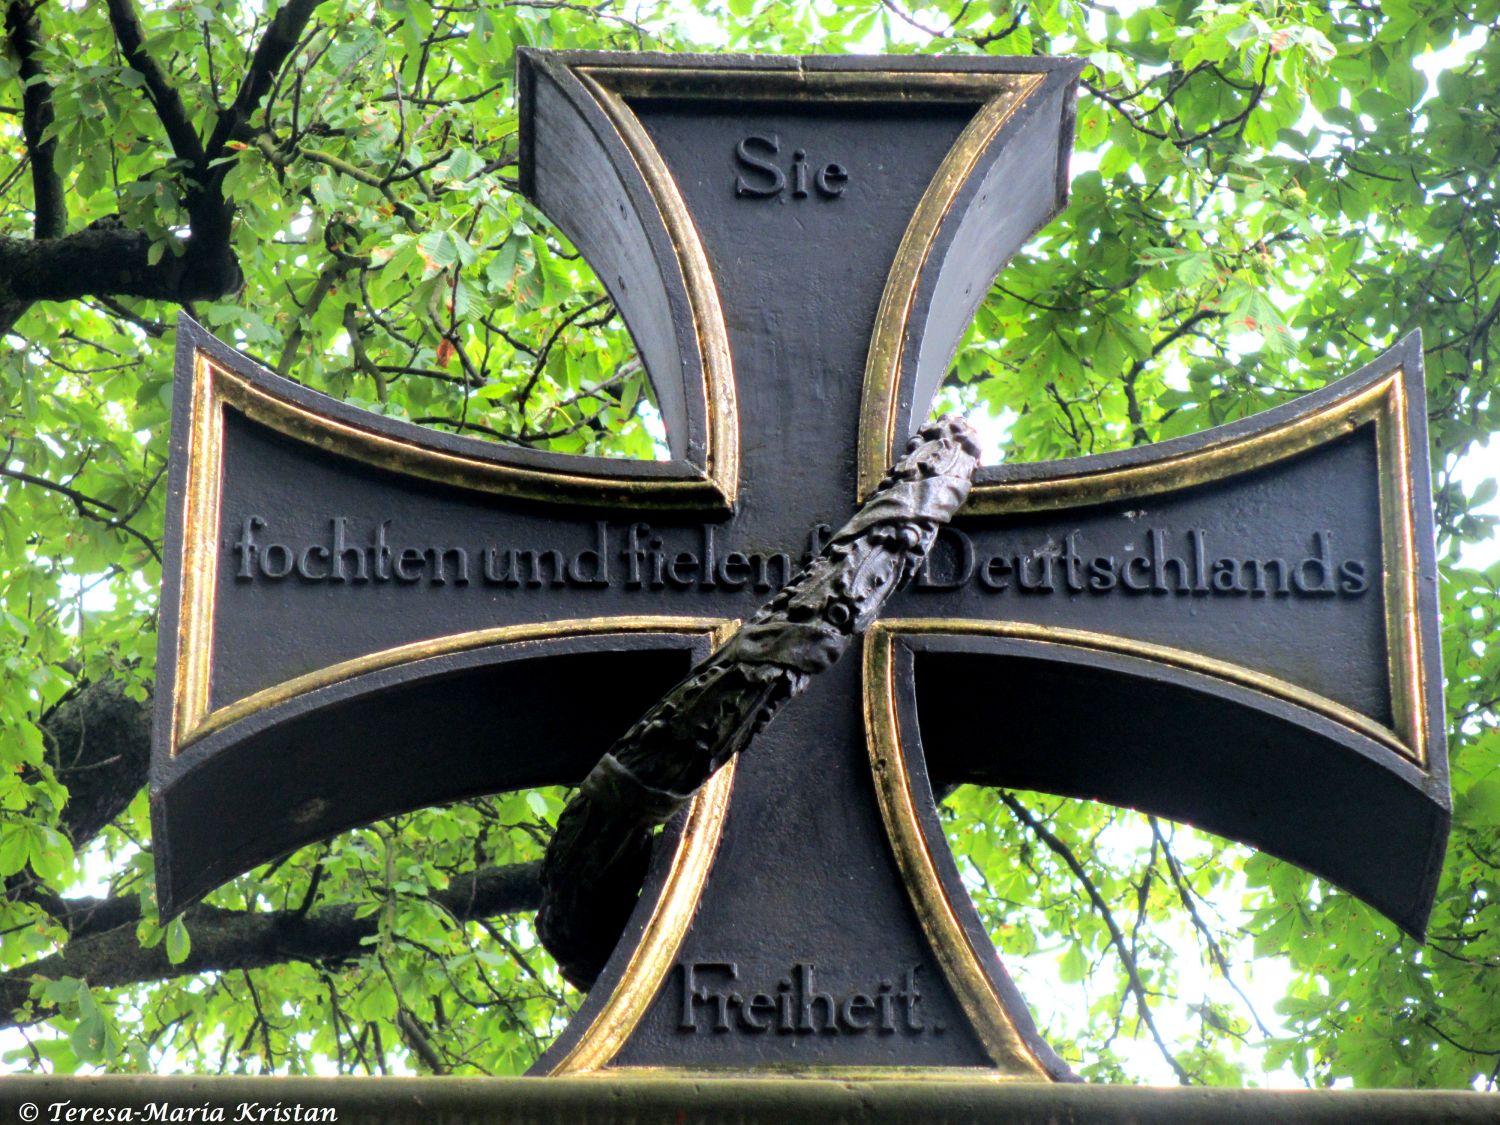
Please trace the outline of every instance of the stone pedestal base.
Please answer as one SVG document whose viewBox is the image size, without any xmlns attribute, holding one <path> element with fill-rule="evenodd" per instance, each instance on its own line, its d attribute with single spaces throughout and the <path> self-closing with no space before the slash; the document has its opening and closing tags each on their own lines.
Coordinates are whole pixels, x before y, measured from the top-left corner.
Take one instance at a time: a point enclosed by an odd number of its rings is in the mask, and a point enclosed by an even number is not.
<svg viewBox="0 0 1500 1125">
<path fill-rule="evenodd" d="M 630 1123 L 767 1125 L 998 1122 L 1014 1125 L 1057 1125 L 1098 1122 L 1152 1125 L 1252 1122 L 1341 1122 L 1354 1123 L 1500 1122 L 1500 1096 L 1454 1091 L 1273 1091 L 1004 1083 L 964 1079 L 841 1081 L 783 1078 L 752 1079 L 657 1077 L 564 1079 L 382 1078 L 311 1079 L 126 1076 L 71 1078 L 18 1076 L 0 1079 L 0 1122 L 243 1122 L 276 1123 L 335 1121 L 343 1125 L 499 1125 L 580 1125 Z"/>
</svg>

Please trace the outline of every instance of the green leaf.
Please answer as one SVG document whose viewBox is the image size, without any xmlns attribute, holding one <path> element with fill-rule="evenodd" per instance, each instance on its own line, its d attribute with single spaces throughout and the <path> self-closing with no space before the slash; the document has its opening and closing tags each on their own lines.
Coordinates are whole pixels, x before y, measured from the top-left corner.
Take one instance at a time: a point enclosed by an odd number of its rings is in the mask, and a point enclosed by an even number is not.
<svg viewBox="0 0 1500 1125">
<path fill-rule="evenodd" d="M 1186 286 L 1195 287 L 1217 278 L 1218 270 L 1212 255 L 1207 253 L 1192 253 L 1184 256 L 1177 265 L 1176 272 L 1179 280 Z"/>
<path fill-rule="evenodd" d="M 79 1019 L 69 1037 L 69 1042 L 75 1055 L 79 1061 L 88 1064 L 97 1064 L 105 1061 L 105 1051 L 107 1039 L 107 1026 L 102 1013 L 96 1008 Z"/>
<path fill-rule="evenodd" d="M 29 853 L 30 833 L 26 825 L 12 822 L 4 825 L 0 830 L 0 876 L 10 876 L 22 870 L 26 865 Z"/>
<path fill-rule="evenodd" d="M 191 938 L 181 916 L 175 918 L 167 925 L 165 933 L 165 947 L 168 959 L 174 965 L 181 964 L 189 955 L 191 948 Z"/>
<path fill-rule="evenodd" d="M 1062 982 L 1075 984 L 1082 981 L 1086 977 L 1088 970 L 1088 962 L 1080 945 L 1075 942 L 1068 945 L 1058 964 L 1058 976 Z"/>
<path fill-rule="evenodd" d="M 31 868 L 42 879 L 49 882 L 57 880 L 72 866 L 74 857 L 71 843 L 57 830 L 45 825 L 33 825 L 28 838 L 28 857 Z"/>
<path fill-rule="evenodd" d="M 81 986 L 74 993 L 79 1012 L 78 1020 L 69 1037 L 69 1044 L 80 1062 L 96 1064 L 106 1061 L 108 1053 L 108 1024 L 104 1014 L 94 999 L 89 989 Z"/>
<path fill-rule="evenodd" d="M 426 274 L 452 266 L 458 259 L 457 246 L 448 230 L 427 231 L 417 242 L 424 263 Z"/>
<path fill-rule="evenodd" d="M 1467 788 L 1460 799 L 1464 819 L 1474 822 L 1500 824 L 1500 769 L 1494 769 L 1486 777 Z"/>
<path fill-rule="evenodd" d="M 1097 148 L 1109 134 L 1112 110 L 1107 106 L 1095 101 L 1090 101 L 1081 106 L 1076 125 L 1077 135 L 1076 143 L 1079 150 L 1086 151 Z"/>
</svg>

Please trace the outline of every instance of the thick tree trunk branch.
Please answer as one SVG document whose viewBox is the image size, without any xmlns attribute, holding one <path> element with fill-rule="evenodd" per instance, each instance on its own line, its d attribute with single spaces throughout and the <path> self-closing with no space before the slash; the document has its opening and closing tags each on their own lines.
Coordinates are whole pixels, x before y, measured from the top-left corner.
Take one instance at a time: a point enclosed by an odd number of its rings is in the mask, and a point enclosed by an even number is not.
<svg viewBox="0 0 1500 1125">
<path fill-rule="evenodd" d="M 66 898 L 43 893 L 31 895 L 32 900 L 68 931 L 72 941 L 103 934 L 120 926 L 133 925 L 140 920 L 139 897 L 127 894 L 109 897 L 82 896 Z"/>
<path fill-rule="evenodd" d="M 172 965 L 162 944 L 148 950 L 140 947 L 135 931 L 140 909 L 134 897 L 104 900 L 57 900 L 76 907 L 71 914 L 80 919 L 98 917 L 114 921 L 114 928 L 75 938 L 61 951 L 0 976 L 0 1027 L 36 1022 L 51 1014 L 38 1008 L 24 1011 L 33 981 L 77 977 L 96 987 L 115 987 L 202 973 L 255 969 L 291 961 L 338 962 L 357 958 L 369 950 L 363 940 L 379 933 L 380 914 L 357 917 L 358 905 L 345 904 L 306 914 L 294 910 L 274 912 L 235 911 L 199 904 L 183 914 L 192 940 L 188 958 Z M 464 922 L 536 909 L 540 901 L 539 863 L 486 868 L 454 879 L 448 888 L 430 897 L 455 919 Z"/>
<path fill-rule="evenodd" d="M 127 63 L 138 72 L 176 157 L 185 164 L 188 187 L 182 200 L 189 217 L 190 235 L 181 256 L 165 252 L 152 261 L 151 238 L 144 232 L 101 223 L 68 235 L 61 186 L 53 172 L 52 143 L 41 144 L 42 132 L 51 118 L 50 90 L 44 82 L 24 85 L 23 125 L 36 183 L 37 240 L 0 239 L 0 334 L 5 334 L 33 302 L 74 300 L 86 296 L 124 296 L 181 303 L 219 298 L 238 289 L 244 279 L 231 246 L 234 205 L 221 191 L 230 163 L 214 163 L 225 154 L 228 141 L 247 123 L 292 52 L 319 0 L 292 0 L 279 9 L 257 47 L 234 102 L 219 114 L 210 142 L 206 146 L 168 74 L 146 48 L 146 34 L 134 0 L 106 0 L 110 23 Z M 6 10 L 6 24 L 24 79 L 39 72 L 33 58 L 40 34 L 31 5 L 13 0 Z"/>
<path fill-rule="evenodd" d="M 133 0 L 107 0 L 109 18 L 122 52 L 130 66 L 143 76 L 144 84 L 177 158 L 187 165 L 188 188 L 182 201 L 189 217 L 191 236 L 183 256 L 171 264 L 181 271 L 175 278 L 171 267 L 161 276 L 148 272 L 142 279 L 155 293 L 97 282 L 88 292 L 96 294 L 156 297 L 177 300 L 211 299 L 236 290 L 243 279 L 229 242 L 234 211 L 221 196 L 224 169 L 210 169 L 210 163 L 220 153 L 206 148 L 177 91 L 145 45 L 145 33 Z M 133 280 L 140 276 L 132 270 L 129 276 Z M 165 255 L 157 264 L 167 264 Z"/>
<path fill-rule="evenodd" d="M 10 45 L 15 55 L 22 84 L 22 132 L 30 163 L 33 187 L 35 236 L 40 239 L 57 238 L 67 231 L 67 213 L 62 183 L 55 166 L 56 139 L 44 136 L 54 121 L 51 87 L 46 80 L 37 57 L 41 46 L 41 30 L 35 4 L 19 0 L 11 0 L 6 9 L 5 24 Z"/>
<path fill-rule="evenodd" d="M 69 797 L 59 824 L 78 848 L 91 839 L 126 809 L 147 779 L 150 751 L 150 705 L 130 697 L 119 681 L 104 680 L 88 684 L 44 716 L 41 725 L 47 748 L 47 760 L 58 780 L 69 788 Z"/>
<path fill-rule="evenodd" d="M 241 275 L 225 240 L 212 254 L 196 251 L 201 237 L 195 228 L 186 253 L 179 257 L 167 251 L 154 263 L 150 260 L 151 237 L 144 232 L 100 223 L 62 238 L 41 240 L 0 239 L 0 303 L 72 300 L 87 296 L 123 296 L 179 302 L 214 299 L 238 287 Z"/>
</svg>

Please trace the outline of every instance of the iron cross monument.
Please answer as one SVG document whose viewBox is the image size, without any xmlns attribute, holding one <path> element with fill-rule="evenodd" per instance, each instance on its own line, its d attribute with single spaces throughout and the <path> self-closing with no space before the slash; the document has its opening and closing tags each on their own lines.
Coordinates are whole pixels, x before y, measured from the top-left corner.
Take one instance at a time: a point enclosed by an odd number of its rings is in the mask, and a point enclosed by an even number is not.
<svg viewBox="0 0 1500 1125">
<path fill-rule="evenodd" d="M 1078 63 L 1060 58 L 810 58 L 526 52 L 520 61 L 522 188 L 591 262 L 626 321 L 653 382 L 672 459 L 647 463 L 562 456 L 464 439 L 361 412 L 268 373 L 186 320 L 181 331 L 152 784 L 158 891 L 165 913 L 293 848 L 393 812 L 495 791 L 578 781 L 647 708 L 773 594 L 873 488 L 926 417 L 962 332 L 1007 259 L 1064 203 Z M 860 1074 L 879 1068 L 1060 1080 L 1071 1072 L 1041 1039 L 981 926 L 944 839 L 933 797 L 962 782 L 1045 790 L 1144 809 L 1241 840 L 1323 875 L 1420 934 L 1444 849 L 1449 818 L 1420 346 L 1411 338 L 1357 372 L 1268 413 L 1182 439 L 1058 463 L 984 466 L 922 572 L 857 644 L 707 783 L 662 835 L 634 915 L 575 1020 L 535 1069 L 550 1074 L 660 1068 Z"/>
</svg>

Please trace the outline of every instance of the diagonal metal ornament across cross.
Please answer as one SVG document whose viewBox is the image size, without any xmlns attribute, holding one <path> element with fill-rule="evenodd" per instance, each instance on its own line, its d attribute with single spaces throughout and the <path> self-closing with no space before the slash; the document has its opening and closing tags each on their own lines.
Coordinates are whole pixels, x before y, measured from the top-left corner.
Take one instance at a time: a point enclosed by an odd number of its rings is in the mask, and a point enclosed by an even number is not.
<svg viewBox="0 0 1500 1125">
<path fill-rule="evenodd" d="M 180 347 L 152 797 L 159 896 L 169 913 L 254 864 L 380 815 L 484 792 L 579 781 L 609 745 L 848 517 L 924 419 L 959 338 L 1004 262 L 1064 203 L 1078 62 L 1056 59 L 793 58 L 524 52 L 520 64 L 523 189 L 590 260 L 622 313 L 653 380 L 673 459 L 639 464 L 505 449 L 375 417 L 276 378 L 185 320 Z M 637 910 L 595 988 L 536 1073 L 634 1073 L 644 1069 L 1067 1078 L 1000 965 L 946 845 L 932 794 L 960 781 L 1040 789 L 1151 810 L 1249 843 L 1338 882 L 1414 933 L 1424 929 L 1449 823 L 1420 347 L 1410 338 L 1357 373 L 1256 418 L 1140 449 L 1049 464 L 984 467 L 918 581 L 894 599 L 853 656 L 817 677 L 742 758 L 718 771 L 661 839 Z"/>
</svg>

